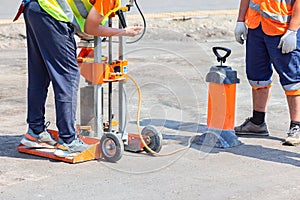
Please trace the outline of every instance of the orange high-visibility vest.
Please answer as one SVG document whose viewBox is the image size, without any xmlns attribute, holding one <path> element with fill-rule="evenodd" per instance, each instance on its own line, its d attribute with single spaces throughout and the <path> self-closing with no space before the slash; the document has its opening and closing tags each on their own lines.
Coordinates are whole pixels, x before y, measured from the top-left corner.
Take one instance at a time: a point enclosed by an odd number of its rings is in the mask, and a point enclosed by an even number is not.
<svg viewBox="0 0 300 200">
<path fill-rule="evenodd" d="M 295 0 L 250 0 L 249 7 L 246 14 L 245 18 L 245 22 L 248 28 L 252 29 L 256 28 L 261 24 L 264 33 L 271 36 L 284 34 L 288 30 L 290 20 L 292 15 L 293 7 Z"/>
</svg>

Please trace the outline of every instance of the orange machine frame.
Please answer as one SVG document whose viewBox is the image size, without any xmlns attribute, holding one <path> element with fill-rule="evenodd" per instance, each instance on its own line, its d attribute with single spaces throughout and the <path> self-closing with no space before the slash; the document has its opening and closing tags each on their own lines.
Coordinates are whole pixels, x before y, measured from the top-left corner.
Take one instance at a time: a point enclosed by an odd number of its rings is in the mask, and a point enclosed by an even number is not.
<svg viewBox="0 0 300 200">
<path fill-rule="evenodd" d="M 87 137 L 85 136 L 78 135 L 78 139 L 79 138 L 84 142 L 90 146 L 88 149 L 80 153 L 73 157 L 64 157 L 66 158 L 56 156 L 53 154 L 55 150 L 55 148 L 32 148 L 19 144 L 18 149 L 19 152 L 22 153 L 30 154 L 42 157 L 44 157 L 69 163 L 78 163 L 93 160 L 97 160 L 103 158 L 100 148 L 100 138 Z M 136 134 L 128 134 L 129 139 L 129 145 L 133 147 L 135 150 L 138 149 L 143 150 L 144 146 L 140 140 L 139 136 Z M 57 131 L 48 129 L 48 130 L 55 139 L 58 139 L 58 133 Z M 148 136 L 142 136 L 147 145 L 149 145 L 150 141 Z"/>
<path fill-rule="evenodd" d="M 64 157 L 66 158 L 56 156 L 53 154 L 55 150 L 54 148 L 32 148 L 19 144 L 18 149 L 19 152 L 44 157 L 50 158 L 51 159 L 63 161 L 69 163 L 77 163 L 92 160 L 98 159 L 102 158 L 102 154 L 101 154 L 99 146 L 100 142 L 100 139 L 96 138 L 86 137 L 79 135 L 77 136 L 84 142 L 90 146 L 88 149 L 80 153 L 73 157 Z M 58 139 L 58 132 L 54 130 L 48 130 L 52 135 L 55 139 Z"/>
<path fill-rule="evenodd" d="M 125 70 L 124 70 L 128 65 L 128 61 L 126 60 L 116 60 L 114 61 L 110 64 L 108 64 L 105 57 L 102 58 L 102 62 L 100 63 L 95 63 L 94 60 L 94 49 L 89 47 L 83 47 L 77 57 L 78 65 L 79 65 L 81 74 L 85 79 L 93 84 L 101 84 L 109 82 L 113 82 L 125 80 L 125 74 L 124 76 Z"/>
</svg>

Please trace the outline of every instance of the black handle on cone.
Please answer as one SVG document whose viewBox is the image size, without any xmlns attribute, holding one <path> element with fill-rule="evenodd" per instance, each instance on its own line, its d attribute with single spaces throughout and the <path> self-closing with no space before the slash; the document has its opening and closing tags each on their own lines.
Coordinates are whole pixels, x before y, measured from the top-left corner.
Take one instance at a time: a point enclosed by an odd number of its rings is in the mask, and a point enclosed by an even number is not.
<svg viewBox="0 0 300 200">
<path fill-rule="evenodd" d="M 216 55 L 217 59 L 217 61 L 221 63 L 221 65 L 222 67 L 222 63 L 225 63 L 226 62 L 226 58 L 231 54 L 231 49 L 230 49 L 223 47 L 213 47 L 212 49 L 214 54 Z M 220 50 L 225 51 L 226 53 L 226 54 L 222 56 L 223 55 L 220 55 L 218 51 Z"/>
</svg>

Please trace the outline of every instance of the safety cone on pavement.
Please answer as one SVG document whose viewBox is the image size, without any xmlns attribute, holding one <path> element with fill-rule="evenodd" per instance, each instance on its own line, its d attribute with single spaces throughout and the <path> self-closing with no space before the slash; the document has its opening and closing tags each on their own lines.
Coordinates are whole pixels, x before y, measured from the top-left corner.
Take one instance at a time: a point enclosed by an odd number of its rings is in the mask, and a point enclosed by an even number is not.
<svg viewBox="0 0 300 200">
<path fill-rule="evenodd" d="M 213 47 L 213 51 L 217 58 L 218 62 L 220 62 L 220 65 L 211 67 L 209 72 L 206 77 L 206 82 L 209 82 L 208 101 L 207 126 L 207 131 L 199 137 L 199 140 L 195 143 L 202 144 L 217 147 L 224 148 L 233 147 L 241 144 L 236 135 L 234 129 L 235 112 L 236 92 L 236 84 L 240 81 L 237 77 L 237 72 L 231 69 L 231 67 L 222 65 L 226 62 L 226 58 L 231 54 L 231 50 L 227 48 L 221 47 Z M 217 52 L 221 50 L 227 52 L 223 57 Z"/>
</svg>

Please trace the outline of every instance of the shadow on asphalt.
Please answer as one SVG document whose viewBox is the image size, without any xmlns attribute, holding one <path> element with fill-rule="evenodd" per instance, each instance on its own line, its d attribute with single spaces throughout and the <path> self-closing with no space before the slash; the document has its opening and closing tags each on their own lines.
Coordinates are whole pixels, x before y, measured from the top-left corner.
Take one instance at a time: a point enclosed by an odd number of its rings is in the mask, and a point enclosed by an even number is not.
<svg viewBox="0 0 300 200">
<path fill-rule="evenodd" d="M 45 160 L 49 160 L 49 159 L 41 157 L 39 157 L 27 154 L 19 153 L 18 150 L 18 146 L 23 136 L 23 135 L 18 136 L 6 135 L 0 135 L 0 157 L 8 157 L 17 158 L 28 159 Z"/>
<path fill-rule="evenodd" d="M 192 144 L 191 148 L 210 154 L 215 154 L 221 152 L 228 152 L 236 155 L 241 156 L 272 162 L 296 166 L 300 166 L 300 154 L 284 150 L 270 148 L 259 145 L 254 145 L 244 144 L 231 148 L 221 149 L 223 148 L 215 148 L 196 144 Z M 206 125 L 188 122 L 182 122 L 171 120 L 152 119 L 150 120 L 145 119 L 140 122 L 140 126 L 163 126 L 170 129 L 176 130 L 180 130 L 195 133 L 195 135 L 204 133 L 206 129 Z M 19 153 L 17 149 L 20 141 L 23 135 L 18 136 L 6 135 L 0 135 L 0 157 L 7 157 L 27 159 L 33 159 L 42 160 L 49 159 L 21 153 Z M 168 134 L 163 134 L 163 140 L 174 140 L 179 141 L 179 144 L 186 145 L 191 136 Z M 281 143 L 284 139 L 272 136 L 269 136 L 265 139 L 275 140 Z M 294 146 L 289 148 L 295 148 Z M 137 123 L 135 122 L 129 122 L 132 123 Z"/>
<path fill-rule="evenodd" d="M 254 145 L 244 144 L 231 148 L 216 148 L 207 146 L 199 145 L 193 143 L 191 148 L 210 154 L 215 154 L 221 152 L 229 152 L 236 155 L 241 156 L 267 161 L 278 163 L 286 164 L 296 166 L 300 166 L 300 154 L 294 152 L 266 147 L 259 145 Z M 162 126 L 169 129 L 182 131 L 195 133 L 196 135 L 200 135 L 206 131 L 207 129 L 206 125 L 189 122 L 184 122 L 172 120 L 160 119 L 144 119 L 140 121 L 140 126 Z M 180 141 L 180 144 L 185 145 L 191 136 L 178 135 L 170 134 L 163 134 L 163 140 L 175 140 Z M 267 136 L 263 139 L 274 140 L 282 143 L 285 139 L 272 136 Z M 256 138 L 258 139 L 262 138 L 258 136 L 242 136 L 245 138 Z M 296 148 L 291 146 L 291 149 Z M 132 124 L 137 122 L 133 121 Z"/>
</svg>

